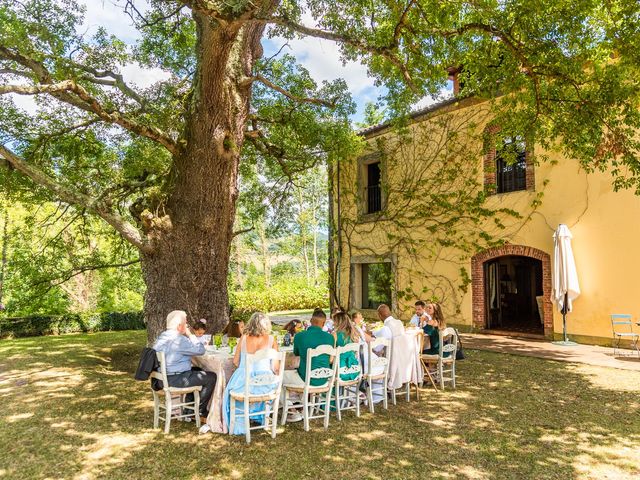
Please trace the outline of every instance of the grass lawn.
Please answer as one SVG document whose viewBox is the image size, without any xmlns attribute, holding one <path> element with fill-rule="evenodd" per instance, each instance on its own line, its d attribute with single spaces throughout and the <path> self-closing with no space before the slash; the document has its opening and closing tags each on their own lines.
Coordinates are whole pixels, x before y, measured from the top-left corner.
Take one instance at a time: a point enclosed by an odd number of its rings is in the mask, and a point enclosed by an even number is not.
<svg viewBox="0 0 640 480">
<path fill-rule="evenodd" d="M 493 479 L 604 479 L 640 478 L 640 373 L 469 350 L 467 359 L 459 364 L 459 389 L 442 393 L 425 392 L 420 402 L 403 402 L 373 415 L 366 412 L 357 420 L 350 411 L 340 424 L 332 417 L 329 431 L 323 431 L 320 421 L 312 422 L 312 431 L 304 433 L 301 422 L 289 425 L 273 440 L 262 432 L 254 434 L 252 445 L 246 446 L 243 438 L 213 434 L 198 436 L 194 425 L 174 422 L 169 436 L 152 429 L 152 399 L 147 382 L 135 382 L 132 377 L 146 332 L 133 331 L 0 340 L 0 479 L 136 479 L 283 478 L 379 479 L 402 478 Z"/>
</svg>

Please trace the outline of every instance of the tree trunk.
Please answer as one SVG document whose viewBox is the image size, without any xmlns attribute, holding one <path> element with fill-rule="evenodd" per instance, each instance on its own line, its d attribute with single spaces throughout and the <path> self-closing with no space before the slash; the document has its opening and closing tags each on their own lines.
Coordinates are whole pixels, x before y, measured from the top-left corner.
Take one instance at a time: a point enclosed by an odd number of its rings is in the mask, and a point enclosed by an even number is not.
<svg viewBox="0 0 640 480">
<path fill-rule="evenodd" d="M 164 205 L 159 206 L 157 216 L 147 228 L 147 233 L 154 243 L 153 252 L 142 254 L 142 270 L 147 287 L 144 310 L 150 344 L 165 328 L 165 316 L 174 309 L 185 310 L 190 320 L 206 318 L 209 332 L 220 331 L 229 319 L 227 279 L 238 188 L 237 181 L 240 156 L 249 109 L 251 84 L 245 80 L 252 75 L 253 66 L 262 53 L 260 41 L 265 26 L 258 23 L 218 25 L 214 20 L 194 13 L 198 34 L 197 49 L 198 68 L 195 74 L 184 135 L 180 140 L 183 147 L 175 157 L 169 180 L 168 196 Z"/>
<path fill-rule="evenodd" d="M 313 212 L 312 236 L 313 244 L 312 250 L 313 258 L 313 274 L 314 286 L 318 286 L 318 276 L 319 272 L 318 257 L 318 232 L 317 211 L 315 202 L 314 201 Z"/>
<path fill-rule="evenodd" d="M 307 285 L 311 284 L 310 283 L 310 271 L 309 258 L 307 244 L 306 226 L 304 223 L 304 201 L 301 187 L 297 189 L 299 207 L 298 218 L 298 223 L 300 231 L 300 239 L 303 256 L 303 260 L 305 269 L 306 281 Z"/>
<path fill-rule="evenodd" d="M 2 301 L 4 289 L 5 273 L 7 262 L 8 236 L 8 226 L 9 222 L 8 207 L 5 207 L 4 212 L 3 224 L 2 237 L 2 249 L 0 263 L 0 305 L 2 305 Z"/>
<path fill-rule="evenodd" d="M 258 228 L 258 230 L 260 241 L 261 260 L 263 268 L 263 272 L 265 285 L 268 289 L 271 285 L 270 266 L 270 262 L 265 228 L 263 223 L 261 223 Z"/>
</svg>

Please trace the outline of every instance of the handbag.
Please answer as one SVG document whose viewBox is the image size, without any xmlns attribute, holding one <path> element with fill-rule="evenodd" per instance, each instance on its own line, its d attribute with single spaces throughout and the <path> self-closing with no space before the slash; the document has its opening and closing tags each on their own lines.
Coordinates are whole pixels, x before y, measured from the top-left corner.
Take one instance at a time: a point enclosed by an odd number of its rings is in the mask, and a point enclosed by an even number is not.
<svg viewBox="0 0 640 480">
<path fill-rule="evenodd" d="M 456 328 L 455 331 L 457 338 L 457 343 L 458 343 L 456 351 L 456 360 L 462 360 L 466 358 L 466 356 L 464 352 L 462 342 L 458 332 Z"/>
</svg>

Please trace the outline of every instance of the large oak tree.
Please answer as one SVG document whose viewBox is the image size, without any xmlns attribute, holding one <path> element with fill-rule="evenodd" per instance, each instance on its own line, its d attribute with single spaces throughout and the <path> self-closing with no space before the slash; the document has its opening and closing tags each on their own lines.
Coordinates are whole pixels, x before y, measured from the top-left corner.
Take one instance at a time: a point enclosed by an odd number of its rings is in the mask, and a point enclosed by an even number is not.
<svg viewBox="0 0 640 480">
<path fill-rule="evenodd" d="M 640 8 L 636 0 L 528 0 L 524 1 L 356 0 L 152 0 L 148 5 L 132 0 L 121 2 L 140 30 L 140 40 L 132 48 L 102 29 L 89 39 L 79 33 L 83 9 L 72 0 L 7 0 L 0 4 L 0 93 L 37 96 L 40 108 L 36 116 L 22 111 L 4 94 L 0 103 L 0 155 L 4 165 L 21 174 L 12 190 L 28 197 L 34 184 L 39 195 L 69 204 L 82 213 L 99 216 L 140 252 L 146 286 L 145 311 L 151 340 L 160 332 L 167 311 L 184 307 L 192 316 L 212 318 L 218 328 L 227 318 L 227 275 L 241 168 L 259 166 L 259 174 L 289 178 L 318 162 L 351 156 L 358 145 L 346 121 L 353 108 L 343 81 L 319 85 L 287 54 L 264 59 L 261 42 L 266 35 L 315 37 L 339 43 L 343 59 L 363 61 L 386 93 L 383 100 L 400 126 L 411 104 L 426 95 L 436 94 L 447 82 L 447 69 L 458 68 L 463 94 L 490 99 L 503 133 L 524 131 L 547 147 L 562 139 L 560 147 L 588 168 L 611 168 L 616 187 L 640 186 L 637 131 L 640 124 L 638 105 L 640 50 Z M 131 62 L 168 71 L 168 78 L 145 90 L 124 82 L 121 67 Z"/>
</svg>

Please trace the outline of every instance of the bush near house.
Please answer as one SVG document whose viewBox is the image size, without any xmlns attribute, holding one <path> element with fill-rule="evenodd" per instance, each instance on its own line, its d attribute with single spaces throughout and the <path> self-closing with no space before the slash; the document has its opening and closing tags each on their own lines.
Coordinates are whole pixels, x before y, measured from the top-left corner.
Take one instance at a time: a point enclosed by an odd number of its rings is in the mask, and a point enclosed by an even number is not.
<svg viewBox="0 0 640 480">
<path fill-rule="evenodd" d="M 38 315 L 0 319 L 0 338 L 9 338 L 46 335 L 55 335 L 69 333 L 126 330 L 142 330 L 146 328 L 143 312 L 106 312 L 102 313 L 85 313 L 54 315 Z"/>
</svg>

